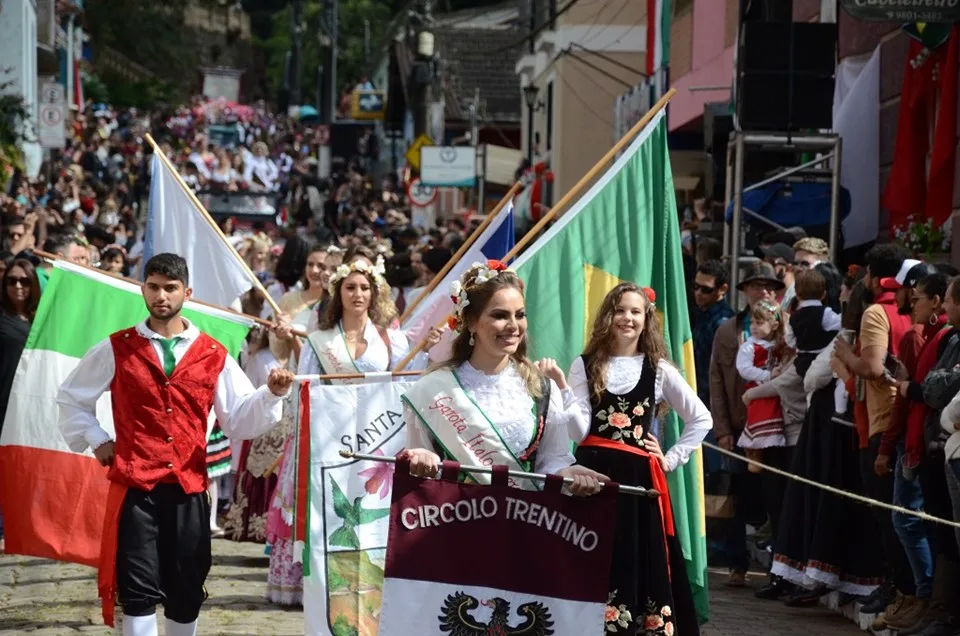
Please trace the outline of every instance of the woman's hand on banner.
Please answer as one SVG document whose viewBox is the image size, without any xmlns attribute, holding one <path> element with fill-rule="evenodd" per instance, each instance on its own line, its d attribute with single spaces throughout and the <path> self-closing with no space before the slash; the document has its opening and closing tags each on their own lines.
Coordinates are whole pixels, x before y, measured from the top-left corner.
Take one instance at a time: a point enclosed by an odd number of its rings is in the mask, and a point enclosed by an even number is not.
<svg viewBox="0 0 960 636">
<path fill-rule="evenodd" d="M 578 496 L 586 496 L 593 495 L 601 491 L 601 481 L 610 481 L 609 478 L 602 474 L 580 465 L 572 465 L 557 472 L 560 477 L 573 479 L 573 483 L 566 486 L 572 494 Z"/>
<path fill-rule="evenodd" d="M 649 433 L 644 438 L 644 449 L 659 462 L 664 472 L 668 472 L 669 469 L 663 452 L 656 437 Z"/>
<path fill-rule="evenodd" d="M 427 333 L 423 340 L 422 351 L 429 352 L 431 348 L 440 342 L 442 335 L 442 331 L 432 326 Z"/>
<path fill-rule="evenodd" d="M 410 474 L 417 477 L 428 478 L 436 476 L 439 471 L 441 461 L 439 456 L 435 453 L 426 449 L 417 448 L 415 449 L 405 449 L 398 454 L 397 459 L 405 459 L 410 461 Z"/>
<path fill-rule="evenodd" d="M 280 368 L 276 368 L 271 370 L 267 380 L 268 389 L 275 395 L 279 397 L 283 397 L 287 395 L 296 376 L 289 370 Z"/>
<path fill-rule="evenodd" d="M 559 389 L 563 390 L 568 387 L 563 371 L 554 359 L 545 358 L 538 361 L 536 365 L 542 374 L 556 383 Z"/>
</svg>

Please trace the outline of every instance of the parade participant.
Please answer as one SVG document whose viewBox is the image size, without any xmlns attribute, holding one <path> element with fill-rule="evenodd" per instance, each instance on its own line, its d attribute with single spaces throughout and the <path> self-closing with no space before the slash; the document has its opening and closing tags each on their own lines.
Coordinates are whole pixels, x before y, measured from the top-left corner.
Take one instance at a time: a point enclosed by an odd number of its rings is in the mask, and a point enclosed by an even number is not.
<svg viewBox="0 0 960 636">
<path fill-rule="evenodd" d="M 410 345 L 402 332 L 384 328 L 378 301 L 383 283 L 382 268 L 372 264 L 365 258 L 359 258 L 347 264 L 341 264 L 329 278 L 328 289 L 330 300 L 319 323 L 319 329 L 309 335 L 308 344 L 300 353 L 298 374 L 372 373 L 388 371 L 409 353 Z M 267 596 L 270 601 L 283 605 L 298 605 L 302 603 L 302 565 L 294 560 L 292 530 L 296 457 L 292 451 L 293 437 L 292 432 L 284 450 L 279 483 L 268 517 L 267 540 L 270 546 L 270 561 Z M 439 341 L 439 331 L 433 330 L 427 337 L 423 352 L 414 359 L 412 368 L 425 366 L 429 349 Z"/>
<path fill-rule="evenodd" d="M 457 332 L 452 348 L 452 358 L 420 379 L 403 398 L 408 447 L 399 457 L 411 460 L 410 473 L 422 477 L 436 476 L 440 466 L 440 454 L 465 466 L 505 465 L 514 470 L 554 474 L 572 478 L 571 493 L 583 495 L 599 492 L 602 475 L 574 463 L 568 433 L 582 428 L 580 409 L 564 410 L 561 387 L 573 397 L 556 363 L 548 360 L 536 365 L 527 358 L 529 344 L 522 281 L 499 260 L 470 267 L 451 288 L 455 308 L 450 327 Z M 510 479 L 513 485 L 529 489 L 540 487 L 531 481 Z M 470 480 L 489 485 L 490 475 L 470 473 Z M 449 413 L 457 412 L 463 425 L 456 428 L 449 426 Z M 430 408 L 439 403 L 444 408 Z"/>
<path fill-rule="evenodd" d="M 211 409 L 227 434 L 237 438 L 253 438 L 278 423 L 281 413 L 281 400 L 293 382 L 293 373 L 279 369 L 272 371 L 265 386 L 255 389 L 223 346 L 180 316 L 183 304 L 191 296 L 186 261 L 174 254 L 157 254 L 146 264 L 143 294 L 150 316 L 146 321 L 117 333 L 91 348 L 62 385 L 57 400 L 60 407 L 60 430 L 71 449 L 79 453 L 89 446 L 100 464 L 110 467 L 107 476 L 111 483 L 107 501 L 98 582 L 105 621 L 112 626 L 115 596 L 123 608 L 123 633 L 128 636 L 156 636 L 155 605 L 164 605 L 168 636 L 194 636 L 200 608 L 206 596 L 204 583 L 212 562 L 205 446 Z M 116 441 L 99 425 L 96 403 L 107 390 L 111 392 Z"/>
<path fill-rule="evenodd" d="M 605 474 L 616 482 L 660 490 L 659 506 L 648 500 L 632 497 L 620 497 L 608 605 L 633 617 L 629 628 L 619 627 L 615 633 L 646 634 L 652 625 L 673 625 L 668 633 L 695 635 L 700 631 L 680 545 L 677 539 L 665 474 L 686 463 L 713 425 L 710 413 L 668 358 L 655 308 L 653 291 L 623 282 L 608 293 L 600 305 L 585 352 L 573 362 L 568 376 L 584 423 L 574 439 L 579 444 L 575 457 L 580 464 Z M 676 444 L 664 454 L 655 435 L 650 432 L 651 423 L 663 404 L 673 409 L 684 422 L 683 432 Z"/>
</svg>

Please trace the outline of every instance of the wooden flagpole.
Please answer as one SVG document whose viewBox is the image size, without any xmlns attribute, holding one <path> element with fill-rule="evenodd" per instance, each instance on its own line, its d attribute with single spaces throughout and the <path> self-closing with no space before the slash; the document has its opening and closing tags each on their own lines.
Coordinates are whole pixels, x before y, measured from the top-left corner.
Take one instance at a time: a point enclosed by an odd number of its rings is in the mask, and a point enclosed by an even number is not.
<svg viewBox="0 0 960 636">
<path fill-rule="evenodd" d="M 264 295 L 266 301 L 272 308 L 276 316 L 280 315 L 282 311 L 276 301 L 272 298 L 259 280 L 233 246 L 229 242 L 223 232 L 213 219 L 195 194 L 183 180 L 176 169 L 149 133 L 144 136 L 152 146 L 155 154 L 159 157 L 162 163 L 168 168 L 203 218 L 214 230 L 219 237 L 238 261 L 252 282 L 254 287 Z M 151 175 L 152 182 L 150 187 L 156 187 L 156 175 Z"/>
<path fill-rule="evenodd" d="M 33 249 L 32 253 L 44 259 L 51 261 L 60 260 L 71 264 L 71 266 L 91 271 L 120 280 L 136 286 L 142 288 L 143 284 L 142 282 L 122 275 L 98 269 L 92 266 L 73 263 L 59 256 L 40 250 Z M 268 328 L 272 329 L 276 328 L 276 324 L 264 319 L 254 316 L 235 311 L 235 310 L 196 299 L 190 299 L 188 302 L 218 310 L 243 317 L 253 322 Z M 308 334 L 298 330 L 293 330 L 292 333 L 297 336 L 306 338 Z"/>
<path fill-rule="evenodd" d="M 412 303 L 408 305 L 400 319 L 401 325 L 411 316 L 418 305 L 432 293 L 449 272 L 463 257 L 493 220 L 512 199 L 520 188 L 520 182 L 516 182 L 483 221 L 471 234 L 454 255 L 434 277 L 426 287 Z"/>
<path fill-rule="evenodd" d="M 676 93 L 676 89 L 671 87 L 658 101 L 560 200 L 513 247 L 502 260 L 507 263 L 518 255 L 544 228 L 553 219 L 574 200 L 580 196 L 582 192 L 607 166 L 614 157 L 629 145 L 634 139 L 660 111 L 664 109 Z M 418 353 L 422 350 L 423 342 L 416 345 L 396 366 L 394 371 L 403 370 Z M 446 324 L 447 320 L 436 325 L 436 329 L 442 329 Z"/>
</svg>

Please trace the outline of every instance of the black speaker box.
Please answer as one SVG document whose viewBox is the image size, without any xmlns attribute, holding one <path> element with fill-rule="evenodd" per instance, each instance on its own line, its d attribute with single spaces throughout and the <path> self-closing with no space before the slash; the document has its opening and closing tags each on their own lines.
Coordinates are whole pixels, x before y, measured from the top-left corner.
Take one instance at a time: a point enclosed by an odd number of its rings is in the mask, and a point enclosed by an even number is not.
<svg viewBox="0 0 960 636">
<path fill-rule="evenodd" d="M 787 132 L 808 129 L 831 128 L 837 41 L 837 28 L 835 24 L 750 22 L 743 22 L 738 60 L 737 112 L 742 130 Z"/>
</svg>

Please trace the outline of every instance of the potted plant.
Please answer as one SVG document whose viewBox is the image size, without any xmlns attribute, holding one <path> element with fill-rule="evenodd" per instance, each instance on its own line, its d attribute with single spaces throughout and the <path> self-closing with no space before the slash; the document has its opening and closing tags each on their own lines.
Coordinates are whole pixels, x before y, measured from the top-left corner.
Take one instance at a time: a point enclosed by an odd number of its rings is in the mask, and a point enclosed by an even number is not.
<svg viewBox="0 0 960 636">
<path fill-rule="evenodd" d="M 951 220 L 947 221 L 942 227 L 936 227 L 931 218 L 917 219 L 915 215 L 909 215 L 907 219 L 907 224 L 893 227 L 894 240 L 911 250 L 918 259 L 933 263 L 944 263 L 949 262 L 951 246 Z"/>
</svg>

